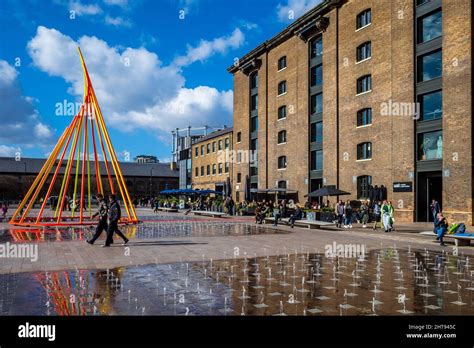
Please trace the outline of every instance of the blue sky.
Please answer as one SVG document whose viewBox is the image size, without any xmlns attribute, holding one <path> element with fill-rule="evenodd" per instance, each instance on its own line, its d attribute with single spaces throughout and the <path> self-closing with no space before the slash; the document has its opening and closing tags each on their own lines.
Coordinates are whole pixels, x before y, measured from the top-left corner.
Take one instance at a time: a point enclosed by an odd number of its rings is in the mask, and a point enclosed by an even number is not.
<svg viewBox="0 0 474 348">
<path fill-rule="evenodd" d="M 89 1 L 81 0 L 0 0 L 0 134 L 0 156 L 14 156 L 18 151 L 24 157 L 45 157 L 52 148 L 63 130 L 72 121 L 72 116 L 61 114 L 58 105 L 80 101 L 82 97 L 82 74 L 75 48 L 79 44 L 83 52 L 109 131 L 116 152 L 122 161 L 125 151 L 133 157 L 139 154 L 154 155 L 165 161 L 170 158 L 170 131 L 176 127 L 232 125 L 232 77 L 225 69 L 232 64 L 235 57 L 239 57 L 284 28 L 300 15 L 317 4 L 321 0 L 241 0 L 237 1 L 215 0 L 110 0 Z"/>
</svg>

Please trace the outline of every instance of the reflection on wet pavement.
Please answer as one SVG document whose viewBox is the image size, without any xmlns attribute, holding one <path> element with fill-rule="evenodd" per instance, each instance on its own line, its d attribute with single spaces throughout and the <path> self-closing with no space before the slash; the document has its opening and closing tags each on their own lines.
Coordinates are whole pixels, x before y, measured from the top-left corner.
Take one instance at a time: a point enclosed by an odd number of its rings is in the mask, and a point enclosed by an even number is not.
<svg viewBox="0 0 474 348">
<path fill-rule="evenodd" d="M 177 223 L 176 221 L 158 220 L 156 222 L 150 221 L 137 225 L 120 226 L 120 230 L 129 238 L 147 239 L 151 238 L 184 237 L 201 237 L 224 236 L 239 236 L 263 234 L 284 234 L 288 232 L 267 227 L 256 226 L 251 224 L 243 224 L 227 222 L 184 220 Z M 66 228 L 52 228 L 38 229 L 34 228 L 22 229 L 17 228 L 7 229 L 0 231 L 0 242 L 14 241 L 19 242 L 50 241 L 48 242 L 59 241 L 82 240 L 91 238 L 95 231 L 95 227 L 70 227 Z M 100 237 L 105 239 L 105 233 Z"/>
<path fill-rule="evenodd" d="M 399 249 L 393 248 L 372 251 L 363 257 L 355 258 L 328 257 L 322 254 L 290 251 L 286 255 L 201 262 L 128 267 L 97 271 L 83 270 L 72 270 L 57 272 L 10 274 L 0 276 L 0 314 L 5 315 L 31 314 L 37 315 L 378 315 L 451 314 L 474 314 L 473 302 L 474 280 L 469 258 L 465 256 L 454 256 L 445 252 Z"/>
</svg>

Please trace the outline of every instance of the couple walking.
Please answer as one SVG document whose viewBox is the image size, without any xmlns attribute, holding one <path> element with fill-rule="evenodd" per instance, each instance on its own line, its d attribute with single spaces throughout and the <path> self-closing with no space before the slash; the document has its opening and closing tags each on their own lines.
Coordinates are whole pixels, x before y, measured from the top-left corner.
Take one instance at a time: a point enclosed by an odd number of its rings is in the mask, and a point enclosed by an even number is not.
<svg viewBox="0 0 474 348">
<path fill-rule="evenodd" d="M 109 247 L 113 242 L 113 234 L 116 233 L 124 240 L 123 245 L 127 244 L 129 240 L 126 237 L 122 232 L 118 230 L 118 223 L 120 219 L 121 215 L 121 211 L 119 203 L 116 199 L 114 194 L 109 194 L 109 207 L 107 204 L 102 194 L 97 194 L 96 198 L 98 199 L 99 203 L 99 207 L 96 213 L 91 217 L 94 218 L 99 216 L 99 222 L 98 222 L 94 236 L 86 242 L 92 245 L 100 236 L 104 230 L 106 230 L 107 236 L 105 243 L 102 247 Z"/>
</svg>

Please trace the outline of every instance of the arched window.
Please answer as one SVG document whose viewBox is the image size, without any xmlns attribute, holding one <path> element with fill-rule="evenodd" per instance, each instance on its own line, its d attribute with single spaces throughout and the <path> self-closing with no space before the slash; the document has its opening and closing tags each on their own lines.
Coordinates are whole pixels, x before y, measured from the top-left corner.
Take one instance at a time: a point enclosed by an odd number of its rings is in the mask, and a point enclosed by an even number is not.
<svg viewBox="0 0 474 348">
<path fill-rule="evenodd" d="M 357 62 L 367 59 L 371 57 L 371 42 L 369 41 L 370 42 L 366 42 L 357 47 L 356 54 L 356 58 Z"/>
<path fill-rule="evenodd" d="M 278 70 L 282 70 L 282 69 L 286 68 L 286 56 L 282 56 L 284 57 L 279 58 L 278 63 Z"/>
<path fill-rule="evenodd" d="M 278 107 L 278 120 L 286 118 L 286 105 L 285 105 Z"/>
<path fill-rule="evenodd" d="M 283 131 L 278 132 L 278 144 L 281 144 L 286 143 L 286 130 L 281 130 Z"/>
<path fill-rule="evenodd" d="M 281 156 L 279 157 L 278 158 L 278 169 L 285 169 L 287 166 L 287 161 L 286 156 Z"/>
<path fill-rule="evenodd" d="M 372 82 L 371 75 L 364 75 L 357 80 L 357 94 L 370 91 L 372 90 Z"/>
<path fill-rule="evenodd" d="M 286 91 L 286 81 L 281 81 L 280 83 L 279 81 L 278 88 L 278 95 L 282 95 L 282 94 L 286 93 L 287 89 Z"/>
<path fill-rule="evenodd" d="M 250 75 L 250 87 L 251 89 L 259 87 L 258 86 L 258 74 L 259 73 L 255 72 Z"/>
<path fill-rule="evenodd" d="M 358 199 L 367 199 L 369 196 L 369 186 L 372 185 L 372 176 L 368 175 L 364 175 L 362 176 L 358 176 L 357 179 L 357 195 Z"/>
<path fill-rule="evenodd" d="M 358 127 L 372 124 L 372 109 L 370 108 L 366 108 L 359 110 L 357 113 L 357 125 Z"/>
<path fill-rule="evenodd" d="M 358 14 L 356 20 L 356 25 L 357 29 L 360 29 L 370 24 L 371 24 L 371 9 L 366 9 Z"/>
<path fill-rule="evenodd" d="M 372 143 L 370 142 L 364 142 L 366 143 L 361 143 L 357 145 L 357 160 L 364 160 L 371 159 L 372 157 Z"/>
</svg>

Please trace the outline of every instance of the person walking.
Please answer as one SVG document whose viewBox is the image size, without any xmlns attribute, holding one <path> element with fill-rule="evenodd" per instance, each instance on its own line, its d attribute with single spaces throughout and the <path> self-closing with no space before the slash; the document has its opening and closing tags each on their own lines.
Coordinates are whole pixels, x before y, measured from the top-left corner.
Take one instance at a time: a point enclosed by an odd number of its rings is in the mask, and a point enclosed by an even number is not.
<svg viewBox="0 0 474 348">
<path fill-rule="evenodd" d="M 366 228 L 367 226 L 368 219 L 369 215 L 368 204 L 367 206 L 367 201 L 364 201 L 361 206 L 360 209 L 360 218 L 362 225 L 363 228 Z"/>
<path fill-rule="evenodd" d="M 380 202 L 375 202 L 373 207 L 374 221 L 373 230 L 376 230 L 377 228 L 377 224 L 380 223 L 381 219 L 381 207 Z"/>
<path fill-rule="evenodd" d="M 116 199 L 115 194 L 109 194 L 109 207 L 107 217 L 107 238 L 105 243 L 102 247 L 110 247 L 113 241 L 113 234 L 116 233 L 124 240 L 123 245 L 127 244 L 130 241 L 126 237 L 118 228 L 118 223 L 121 217 L 121 211 L 119 203 Z"/>
<path fill-rule="evenodd" d="M 448 226 L 447 220 L 446 219 L 441 212 L 439 212 L 435 220 L 435 226 L 437 234 L 440 244 L 440 246 L 444 246 L 446 245 L 443 240 L 443 238 L 446 233 Z"/>
<path fill-rule="evenodd" d="M 296 204 L 296 208 L 294 213 L 289 217 L 289 221 L 291 228 L 294 228 L 294 224 L 296 220 L 301 220 L 302 218 L 302 212 L 301 208 L 299 204 Z"/>
<path fill-rule="evenodd" d="M 344 205 L 342 200 L 338 200 L 340 201 L 336 204 L 336 209 L 335 209 L 337 216 L 337 222 L 336 226 L 339 228 L 341 228 L 343 224 L 344 210 Z"/>
<path fill-rule="evenodd" d="M 352 228 L 352 207 L 349 200 L 348 200 L 345 205 L 344 208 L 344 228 Z"/>
<path fill-rule="evenodd" d="M 97 212 L 92 216 L 92 219 L 97 218 L 95 217 L 99 216 L 99 221 L 96 227 L 94 236 L 89 240 L 85 241 L 93 246 L 94 243 L 100 236 L 104 230 L 107 230 L 107 216 L 108 208 L 107 204 L 104 199 L 103 195 L 99 193 L 99 194 L 96 195 L 96 199 L 98 200 L 99 204 Z"/>
</svg>

